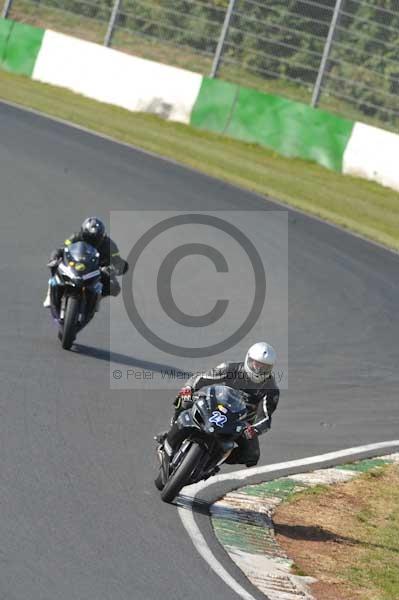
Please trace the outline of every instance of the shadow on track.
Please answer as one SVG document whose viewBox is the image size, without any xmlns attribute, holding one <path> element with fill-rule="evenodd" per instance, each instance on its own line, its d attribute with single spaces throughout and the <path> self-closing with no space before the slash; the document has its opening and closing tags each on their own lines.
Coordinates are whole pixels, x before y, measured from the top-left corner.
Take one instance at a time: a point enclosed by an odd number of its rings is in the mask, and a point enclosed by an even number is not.
<svg viewBox="0 0 399 600">
<path fill-rule="evenodd" d="M 173 371 L 177 378 L 180 376 L 184 377 L 185 372 L 174 366 L 145 361 L 123 354 L 111 352 L 110 351 L 81 344 L 75 344 L 71 351 L 80 354 L 99 360 L 107 362 L 113 362 L 130 367 L 134 367 L 146 370 L 157 372 Z"/>
</svg>

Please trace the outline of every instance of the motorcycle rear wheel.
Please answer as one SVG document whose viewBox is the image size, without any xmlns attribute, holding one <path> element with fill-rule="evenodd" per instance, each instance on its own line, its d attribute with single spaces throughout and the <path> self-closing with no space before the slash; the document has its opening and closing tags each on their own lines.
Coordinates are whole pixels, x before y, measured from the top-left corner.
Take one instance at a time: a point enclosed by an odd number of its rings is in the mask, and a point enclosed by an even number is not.
<svg viewBox="0 0 399 600">
<path fill-rule="evenodd" d="M 164 502 L 169 503 L 173 501 L 180 491 L 188 482 L 190 476 L 204 453 L 204 449 L 197 443 L 193 442 L 186 455 L 167 481 L 164 486 L 161 492 L 161 498 Z"/>
<path fill-rule="evenodd" d="M 64 323 L 61 342 L 63 348 L 69 350 L 74 342 L 76 335 L 77 322 L 79 306 L 79 299 L 72 296 L 70 296 L 67 301 L 66 311 L 65 312 Z"/>
</svg>

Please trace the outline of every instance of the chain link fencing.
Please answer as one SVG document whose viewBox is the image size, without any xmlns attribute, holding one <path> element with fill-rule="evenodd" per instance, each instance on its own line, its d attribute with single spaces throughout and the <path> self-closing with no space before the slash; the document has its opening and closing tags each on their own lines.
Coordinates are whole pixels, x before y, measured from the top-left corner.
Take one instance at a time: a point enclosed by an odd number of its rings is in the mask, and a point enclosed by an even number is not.
<svg viewBox="0 0 399 600">
<path fill-rule="evenodd" d="M 378 5 L 370 0 L 6 0 L 5 10 L 10 18 L 63 32 L 94 41 L 146 58 L 192 70 L 312 104 L 350 118 L 369 122 L 392 129 L 397 129 L 399 120 L 399 0 L 378 0 Z"/>
</svg>

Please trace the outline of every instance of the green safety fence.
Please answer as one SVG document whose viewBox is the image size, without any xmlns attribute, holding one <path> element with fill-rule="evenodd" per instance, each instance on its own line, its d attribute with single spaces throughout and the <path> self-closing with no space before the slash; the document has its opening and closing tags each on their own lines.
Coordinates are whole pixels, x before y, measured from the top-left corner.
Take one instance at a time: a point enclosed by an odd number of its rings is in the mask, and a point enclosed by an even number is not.
<svg viewBox="0 0 399 600">
<path fill-rule="evenodd" d="M 34 68 L 35 64 L 42 42 L 45 30 L 9 20 L 0 19 L 0 67 L 5 70 L 24 75 L 31 76 Z"/>
<path fill-rule="evenodd" d="M 194 106 L 191 118 L 192 125 L 224 134 L 241 140 L 258 143 L 288 157 L 297 157 L 315 161 L 331 169 L 341 172 L 344 152 L 352 132 L 354 122 L 308 106 L 304 104 L 229 83 L 216 79 L 204 78 L 199 95 Z"/>
</svg>

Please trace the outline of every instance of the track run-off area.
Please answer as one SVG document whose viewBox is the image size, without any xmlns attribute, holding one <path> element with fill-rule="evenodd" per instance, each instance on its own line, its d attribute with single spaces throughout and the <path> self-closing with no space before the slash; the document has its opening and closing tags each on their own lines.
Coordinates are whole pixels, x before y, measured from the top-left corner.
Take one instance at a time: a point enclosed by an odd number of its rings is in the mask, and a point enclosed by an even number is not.
<svg viewBox="0 0 399 600">
<path fill-rule="evenodd" d="M 91 213 L 106 218 L 110 210 L 264 210 L 286 210 L 281 205 L 165 160 L 26 111 L 0 103 L 1 265 L 0 343 L 1 347 L 0 450 L 0 591 L 6 600 L 159 600 L 165 597 L 178 600 L 231 599 L 234 594 L 218 575 L 218 564 L 253 598 L 262 598 L 230 561 L 212 535 L 207 506 L 233 483 L 221 478 L 179 508 L 163 504 L 153 484 L 156 466 L 153 436 L 170 422 L 171 390 L 109 390 L 109 302 L 104 300 L 99 314 L 79 337 L 75 352 L 63 352 L 42 302 L 45 292 L 48 254 Z M 289 390 L 283 390 L 271 433 L 261 437 L 261 467 L 352 448 L 397 439 L 399 420 L 399 355 L 397 310 L 399 305 L 399 255 L 294 210 L 289 210 Z M 204 543 L 216 561 L 216 569 L 200 557 L 179 514 L 185 510 L 200 532 Z M 111 357 L 125 368 L 144 364 L 139 346 L 135 354 Z M 253 477 L 275 478 L 271 471 Z"/>
</svg>

